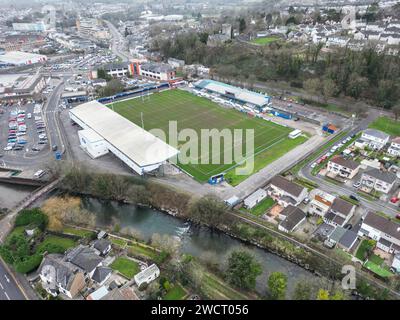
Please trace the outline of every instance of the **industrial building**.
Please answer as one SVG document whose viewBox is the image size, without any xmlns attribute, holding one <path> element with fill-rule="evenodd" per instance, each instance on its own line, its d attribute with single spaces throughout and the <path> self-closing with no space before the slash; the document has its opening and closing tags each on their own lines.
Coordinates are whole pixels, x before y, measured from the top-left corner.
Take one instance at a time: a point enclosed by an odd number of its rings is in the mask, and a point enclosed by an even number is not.
<svg viewBox="0 0 400 320">
<path fill-rule="evenodd" d="M 32 75 L 26 74 L 10 74 L 6 75 L 0 75 L 0 100 L 4 100 L 11 101 L 9 100 L 27 99 L 37 97 L 42 91 L 46 85 L 46 78 L 39 74 Z"/>
<path fill-rule="evenodd" d="M 110 63 L 112 64 L 108 64 L 101 67 L 107 74 L 114 78 L 126 77 L 130 74 L 130 70 L 128 64 L 124 63 Z"/>
<path fill-rule="evenodd" d="M 0 55 L 0 67 L 3 66 L 3 67 L 8 66 L 19 66 L 40 63 L 47 61 L 47 57 L 45 55 L 29 53 L 28 52 L 16 51 L 9 51 L 2 55 Z"/>
<path fill-rule="evenodd" d="M 197 81 L 194 85 L 197 89 L 205 90 L 211 93 L 218 94 L 223 97 L 230 99 L 243 104 L 247 104 L 252 107 L 263 108 L 270 103 L 270 97 L 265 95 L 244 89 L 230 85 L 220 82 L 206 79 Z"/>
<path fill-rule="evenodd" d="M 79 131 L 79 138 L 81 147 L 93 158 L 97 158 L 109 152 L 113 154 L 140 175 L 156 170 L 169 159 L 177 155 L 179 151 L 143 129 L 97 101 L 92 101 L 80 105 L 70 110 L 69 113 L 71 120 L 78 124 L 83 130 Z"/>
<path fill-rule="evenodd" d="M 158 63 L 148 62 L 150 63 L 144 63 L 140 65 L 140 74 L 143 78 L 144 77 L 157 80 L 166 81 L 174 79 L 176 74 L 175 73 L 175 69 L 169 65 L 168 64 Z"/>
<path fill-rule="evenodd" d="M 65 92 L 61 95 L 61 99 L 62 99 L 67 103 L 71 104 L 72 103 L 78 103 L 86 102 L 88 99 L 88 94 L 86 91 L 82 90 L 83 91 L 69 92 Z"/>
<path fill-rule="evenodd" d="M 46 24 L 45 26 L 44 22 L 40 22 L 36 23 L 12 23 L 12 26 L 14 31 L 33 32 L 42 32 L 46 31 Z"/>
</svg>

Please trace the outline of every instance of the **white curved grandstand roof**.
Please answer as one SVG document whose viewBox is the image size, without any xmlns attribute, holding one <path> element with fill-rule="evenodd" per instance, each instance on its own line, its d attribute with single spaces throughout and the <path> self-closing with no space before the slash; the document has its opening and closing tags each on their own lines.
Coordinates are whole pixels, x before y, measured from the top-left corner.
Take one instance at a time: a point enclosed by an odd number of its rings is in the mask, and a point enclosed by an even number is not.
<svg viewBox="0 0 400 320">
<path fill-rule="evenodd" d="M 179 151 L 127 119 L 97 101 L 92 101 L 80 105 L 70 110 L 70 113 L 83 122 L 90 128 L 138 165 L 142 167 L 161 163 L 171 158 L 179 153 Z"/>
</svg>

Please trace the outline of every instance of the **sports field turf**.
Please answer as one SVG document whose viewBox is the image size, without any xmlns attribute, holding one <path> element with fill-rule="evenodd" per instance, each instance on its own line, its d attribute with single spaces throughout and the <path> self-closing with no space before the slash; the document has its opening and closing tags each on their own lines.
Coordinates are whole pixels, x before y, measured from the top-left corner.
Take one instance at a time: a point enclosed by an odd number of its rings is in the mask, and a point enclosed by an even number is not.
<svg viewBox="0 0 400 320">
<path fill-rule="evenodd" d="M 271 36 L 272 37 L 263 37 L 254 39 L 250 41 L 251 43 L 259 45 L 265 45 L 276 41 L 280 38 Z"/>
<path fill-rule="evenodd" d="M 397 121 L 388 117 L 383 116 L 378 118 L 373 122 L 369 125 L 369 128 L 380 130 L 390 135 L 395 136 L 400 136 L 400 121 Z"/>
<path fill-rule="evenodd" d="M 175 89 L 152 94 L 144 98 L 137 98 L 114 103 L 111 107 L 120 114 L 141 127 L 141 113 L 143 113 L 144 130 L 159 129 L 166 133 L 168 143 L 169 121 L 177 121 L 178 132 L 183 129 L 193 129 L 201 138 L 201 129 L 231 129 L 254 129 L 254 136 L 255 172 L 261 169 L 266 165 L 282 155 L 282 150 L 286 152 L 304 142 L 306 138 L 302 137 L 292 140 L 288 138 L 288 133 L 294 130 L 258 118 L 254 118 L 235 110 L 223 108 L 210 100 L 182 90 Z M 185 164 L 177 162 L 179 166 L 199 181 L 204 182 L 214 175 L 230 171 L 228 176 L 233 184 L 238 184 L 248 176 L 239 176 L 235 174 L 236 170 L 231 170 L 237 166 L 237 162 L 224 163 L 224 141 L 221 140 L 220 152 L 216 154 L 211 153 L 211 139 L 209 139 L 210 148 L 204 152 L 200 152 L 201 145 L 199 141 L 198 156 L 190 154 L 191 160 L 197 160 L 198 164 L 193 163 Z M 242 143 L 235 141 L 229 144 L 228 151 L 232 155 L 235 148 L 241 147 L 242 155 L 246 155 L 246 134 L 244 130 Z M 179 141 L 178 150 L 184 145 L 186 141 Z M 205 163 L 207 159 L 209 163 Z"/>
</svg>

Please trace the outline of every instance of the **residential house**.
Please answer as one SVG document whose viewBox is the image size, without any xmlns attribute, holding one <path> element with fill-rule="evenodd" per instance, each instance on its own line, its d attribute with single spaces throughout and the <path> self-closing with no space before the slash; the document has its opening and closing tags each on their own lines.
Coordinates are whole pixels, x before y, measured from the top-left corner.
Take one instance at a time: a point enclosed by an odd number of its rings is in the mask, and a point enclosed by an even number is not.
<svg viewBox="0 0 400 320">
<path fill-rule="evenodd" d="M 95 250 L 86 246 L 80 245 L 77 247 L 72 249 L 66 253 L 65 257 L 66 261 L 71 263 L 80 268 L 84 273 L 86 277 L 92 278 L 92 277 L 96 270 L 96 268 L 102 266 L 103 258 L 96 254 Z"/>
<path fill-rule="evenodd" d="M 378 169 L 374 168 L 363 173 L 361 179 L 361 187 L 363 191 L 370 192 L 373 190 L 387 194 L 391 191 L 395 184 L 397 177 L 395 173 L 389 172 L 384 172 Z"/>
<path fill-rule="evenodd" d="M 288 205 L 280 214 L 280 215 L 286 217 L 280 223 L 278 226 L 278 230 L 282 231 L 287 233 L 295 231 L 306 219 L 306 214 L 300 209 L 291 205 Z"/>
<path fill-rule="evenodd" d="M 94 243 L 93 247 L 98 251 L 101 256 L 106 256 L 111 250 L 111 243 L 109 240 L 103 239 L 99 239 Z"/>
<path fill-rule="evenodd" d="M 61 293 L 72 299 L 86 286 L 84 273 L 78 268 L 72 264 L 64 260 L 64 256 L 60 254 L 47 254 L 38 269 L 43 288 L 51 295 L 56 296 Z"/>
<path fill-rule="evenodd" d="M 358 237 L 357 233 L 351 230 L 348 230 L 340 226 L 339 226 L 335 228 L 335 229 L 328 237 L 327 241 L 331 244 L 331 247 L 336 246 L 344 250 L 345 251 L 350 251 L 354 246 L 356 242 Z"/>
<path fill-rule="evenodd" d="M 346 231 L 337 244 L 339 248 L 343 249 L 345 251 L 350 251 L 354 246 L 357 241 L 358 237 L 358 234 L 355 232 L 351 230 L 346 230 Z"/>
<path fill-rule="evenodd" d="M 308 212 L 311 214 L 316 214 L 322 217 L 323 217 L 327 214 L 333 203 L 335 199 L 335 196 L 329 194 L 321 190 L 317 189 L 312 191 L 315 193 L 313 194 L 312 199 L 309 205 Z"/>
<path fill-rule="evenodd" d="M 393 253 L 397 254 L 400 250 L 400 226 L 398 223 L 394 222 L 389 219 L 372 212 L 369 212 L 364 219 L 362 223 L 361 228 L 358 232 L 358 236 L 364 236 L 377 241 L 377 247 L 386 252 Z"/>
<path fill-rule="evenodd" d="M 153 264 L 152 265 L 135 275 L 134 278 L 135 282 L 139 288 L 143 283 L 147 283 L 148 284 L 154 280 L 160 275 L 160 271 L 157 265 Z"/>
<path fill-rule="evenodd" d="M 351 218 L 354 214 L 356 207 L 356 206 L 346 201 L 339 198 L 335 198 L 333 202 L 329 212 L 325 214 L 324 219 L 324 221 L 328 224 L 335 226 L 339 226 L 343 227 Z"/>
<path fill-rule="evenodd" d="M 86 300 L 100 300 L 106 296 L 109 292 L 107 288 L 104 286 L 102 286 L 95 291 L 86 297 Z"/>
<path fill-rule="evenodd" d="M 400 137 L 395 137 L 397 138 L 392 139 L 390 146 L 387 151 L 388 151 L 388 155 L 389 154 L 396 157 L 400 157 Z"/>
<path fill-rule="evenodd" d="M 387 134 L 378 130 L 372 129 L 367 129 L 363 131 L 361 138 L 363 140 L 367 143 L 369 147 L 376 150 L 380 150 L 389 142 L 390 136 Z"/>
<path fill-rule="evenodd" d="M 331 36 L 327 38 L 327 43 L 325 44 L 329 47 L 330 46 L 334 46 L 345 47 L 349 41 L 350 39 L 349 37 L 339 36 Z"/>
<path fill-rule="evenodd" d="M 395 255 L 394 256 L 391 267 L 398 273 L 400 273 L 400 255 L 399 253 Z"/>
<path fill-rule="evenodd" d="M 388 38 L 387 43 L 390 45 L 399 45 L 400 43 L 400 34 L 391 34 Z"/>
<path fill-rule="evenodd" d="M 103 285 L 110 277 L 112 273 L 112 269 L 107 267 L 100 266 L 95 269 L 95 270 L 92 277 L 92 280 L 96 281 L 99 285 Z"/>
<path fill-rule="evenodd" d="M 352 179 L 358 172 L 360 167 L 359 163 L 356 162 L 350 159 L 345 159 L 344 157 L 340 156 L 335 156 L 329 160 L 328 163 L 327 170 L 331 173 L 347 179 Z"/>
<path fill-rule="evenodd" d="M 380 34 L 382 34 L 378 31 L 368 31 L 368 30 L 364 32 L 365 36 L 367 37 L 369 41 L 379 41 L 380 39 Z"/>
<path fill-rule="evenodd" d="M 132 287 L 124 287 L 122 288 L 115 288 L 110 291 L 104 296 L 100 299 L 103 300 L 116 300 L 120 301 L 125 300 L 139 300 L 139 299 Z"/>
<path fill-rule="evenodd" d="M 269 186 L 267 190 L 268 195 L 272 198 L 277 201 L 280 206 L 286 207 L 289 205 L 297 206 L 299 204 L 308 196 L 308 192 L 306 188 L 288 180 L 281 176 L 275 176 L 271 181 Z"/>
<path fill-rule="evenodd" d="M 267 192 L 263 189 L 260 188 L 249 196 L 244 200 L 244 205 L 247 209 L 251 209 L 267 197 Z"/>
</svg>

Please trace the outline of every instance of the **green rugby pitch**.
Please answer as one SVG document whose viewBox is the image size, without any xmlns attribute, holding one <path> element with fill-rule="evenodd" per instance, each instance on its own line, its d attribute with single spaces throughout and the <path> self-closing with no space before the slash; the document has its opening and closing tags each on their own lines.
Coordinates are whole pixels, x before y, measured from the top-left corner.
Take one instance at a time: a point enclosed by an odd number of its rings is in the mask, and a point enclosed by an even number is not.
<svg viewBox="0 0 400 320">
<path fill-rule="evenodd" d="M 176 121 L 178 133 L 183 129 L 193 129 L 199 138 L 202 129 L 216 129 L 220 131 L 224 129 L 243 129 L 242 155 L 246 155 L 246 136 L 245 129 L 254 129 L 254 148 L 255 160 L 253 173 L 257 171 L 308 139 L 304 137 L 299 137 L 293 140 L 288 138 L 288 134 L 293 130 L 262 119 L 251 117 L 239 111 L 223 108 L 210 100 L 179 89 L 168 90 L 142 97 L 117 102 L 107 105 L 121 115 L 138 125 L 142 125 L 141 113 L 143 113 L 144 130 L 161 129 L 167 136 L 167 142 L 169 142 L 169 121 Z M 250 175 L 236 175 L 234 168 L 238 166 L 238 163 L 224 163 L 224 142 L 221 138 L 220 154 L 212 154 L 210 141 L 209 152 L 204 152 L 203 156 L 192 156 L 191 160 L 197 160 L 197 164 L 192 161 L 188 164 L 178 163 L 176 164 L 200 182 L 206 182 L 211 176 L 221 173 L 227 173 L 228 182 L 235 185 L 246 179 Z M 185 142 L 180 141 L 178 146 L 179 150 Z M 233 147 L 229 147 L 230 152 L 233 158 Z M 198 151 L 200 155 L 200 142 Z M 213 164 L 218 160 L 219 164 Z"/>
</svg>

